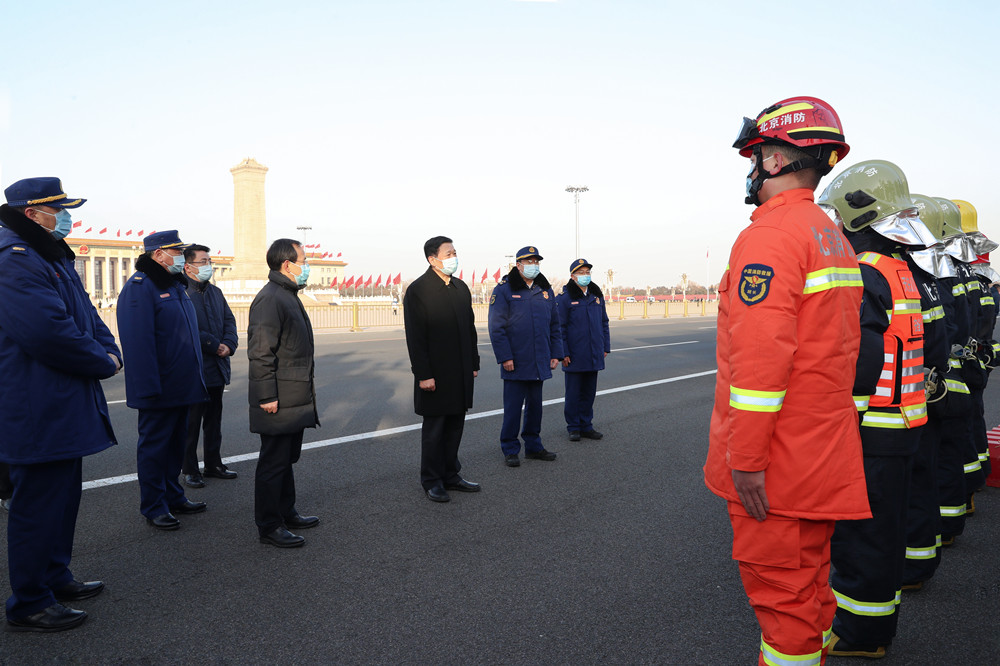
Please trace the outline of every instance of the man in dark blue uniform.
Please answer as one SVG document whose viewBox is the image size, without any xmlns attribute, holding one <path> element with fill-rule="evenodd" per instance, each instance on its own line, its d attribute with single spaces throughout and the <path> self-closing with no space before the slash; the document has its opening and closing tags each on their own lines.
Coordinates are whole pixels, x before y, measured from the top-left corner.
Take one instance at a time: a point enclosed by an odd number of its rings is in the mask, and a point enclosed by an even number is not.
<svg viewBox="0 0 1000 666">
<path fill-rule="evenodd" d="M 184 246 L 175 230 L 152 233 L 144 241 L 145 252 L 136 261 L 136 271 L 126 283 L 118 299 L 117 318 L 122 348 L 130 363 L 126 378 L 127 406 L 138 410 L 137 468 L 141 499 L 140 510 L 151 526 L 163 530 L 175 530 L 181 526 L 174 513 L 189 514 L 205 511 L 206 503 L 188 501 L 178 480 L 184 456 L 189 405 L 206 401 L 208 397 L 201 371 L 202 362 L 196 313 L 186 290 L 184 274 Z"/>
<path fill-rule="evenodd" d="M 564 355 L 562 362 L 565 382 L 565 401 L 564 412 L 570 441 L 578 441 L 582 438 L 598 440 L 604 435 L 593 428 L 593 406 L 596 394 L 598 371 L 605 369 L 605 357 L 611 351 L 610 342 L 609 320 L 606 312 L 604 295 L 598 286 L 591 283 L 591 264 L 581 258 L 574 261 L 570 267 L 570 280 L 556 300 L 561 330 L 561 338 Z"/>
<path fill-rule="evenodd" d="M 85 200 L 66 197 L 58 178 L 34 178 L 18 181 L 5 190 L 7 204 L 0 207 L 0 304 L 0 418 L 4 431 L 0 441 L 0 461 L 9 465 L 12 494 L 7 525 L 8 560 L 12 594 L 5 605 L 10 630 L 48 632 L 66 630 L 82 624 L 88 614 L 60 604 L 96 596 L 104 589 L 103 581 L 77 582 L 70 570 L 75 526 L 82 493 L 82 458 L 116 444 L 100 380 L 114 375 L 122 367 L 121 355 L 109 330 L 99 318 L 73 266 L 75 255 L 63 239 L 73 227 L 68 209 L 82 205 Z"/>
<path fill-rule="evenodd" d="M 549 282 L 540 272 L 539 263 L 542 259 L 534 246 L 527 246 L 517 251 L 515 268 L 493 289 L 489 309 L 489 327 L 491 342 L 504 382 L 504 415 L 501 433 L 501 445 L 507 467 L 520 466 L 519 453 L 521 445 L 518 435 L 522 406 L 525 414 L 521 431 L 525 449 L 525 458 L 549 461 L 556 460 L 556 454 L 545 449 L 540 438 L 542 410 L 542 382 L 552 377 L 552 371 L 563 356 L 559 324 L 554 295 Z"/>
<path fill-rule="evenodd" d="M 204 430 L 203 450 L 204 464 L 204 476 L 222 479 L 235 479 L 238 475 L 223 463 L 221 453 L 222 432 L 221 424 L 225 386 L 230 383 L 231 373 L 230 358 L 237 347 L 238 339 L 235 318 L 221 290 L 210 282 L 214 270 L 208 247 L 201 245 L 191 245 L 184 252 L 189 296 L 196 312 L 203 360 L 202 372 L 209 396 L 209 402 L 192 404 L 189 410 L 187 440 L 183 468 L 185 486 L 202 488 L 205 484 L 199 469 L 197 452 L 200 430 Z"/>
</svg>

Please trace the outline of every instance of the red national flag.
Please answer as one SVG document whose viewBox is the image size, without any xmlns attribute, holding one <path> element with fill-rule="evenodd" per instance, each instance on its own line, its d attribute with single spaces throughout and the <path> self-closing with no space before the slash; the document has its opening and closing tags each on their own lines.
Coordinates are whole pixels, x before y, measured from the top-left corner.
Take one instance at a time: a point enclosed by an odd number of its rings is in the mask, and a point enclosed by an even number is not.
<svg viewBox="0 0 1000 666">
<path fill-rule="evenodd" d="M 117 236 L 120 237 L 121 237 L 121 232 L 120 228 L 117 232 Z"/>
<path fill-rule="evenodd" d="M 331 286 L 334 288 L 336 288 L 338 283 L 338 279 L 337 276 L 334 276 Z"/>
<path fill-rule="evenodd" d="M 342 256 L 342 252 L 338 252 L 336 256 L 338 258 L 340 258 Z"/>
<path fill-rule="evenodd" d="M 132 234 L 132 230 L 131 229 L 127 231 L 125 235 L 128 236 Z"/>
<path fill-rule="evenodd" d="M 489 269 L 484 269 L 484 272 L 482 277 L 480 281 L 480 284 L 482 284 L 486 282 L 487 276 L 487 270 Z"/>
<path fill-rule="evenodd" d="M 344 289 L 349 288 L 353 286 L 354 282 L 354 277 L 352 276 L 348 278 L 344 285 Z"/>
<path fill-rule="evenodd" d="M 494 279 L 498 284 L 500 279 L 501 273 L 501 268 L 498 268 L 498 269 L 494 275 Z"/>
<path fill-rule="evenodd" d="M 393 283 L 395 285 L 400 285 L 401 283 L 401 273 L 397 273 L 397 276 L 394 278 Z"/>
<path fill-rule="evenodd" d="M 464 280 L 464 269 L 460 271 L 459 279 L 460 281 Z"/>
<path fill-rule="evenodd" d="M 140 237 L 144 235 L 144 230 L 140 230 L 139 232 L 138 230 L 137 236 Z"/>
<path fill-rule="evenodd" d="M 73 223 L 72 227 L 75 228 L 82 226 L 82 221 L 78 221 Z"/>
<path fill-rule="evenodd" d="M 378 277 L 377 281 L 376 281 L 374 286 L 377 287 L 381 286 L 382 280 L 382 275 L 381 273 Z"/>
<path fill-rule="evenodd" d="M 372 277 L 370 274 L 364 286 L 366 287 L 371 286 L 372 286 Z"/>
<path fill-rule="evenodd" d="M 92 231 L 93 227 L 88 227 L 88 229 L 83 233 L 90 233 Z"/>
<path fill-rule="evenodd" d="M 103 234 L 107 232 L 108 230 L 108 228 L 106 227 L 104 228 L 103 228 L 97 233 L 102 234 Z"/>
<path fill-rule="evenodd" d="M 221 254 L 221 249 L 219 250 L 217 250 L 216 254 L 219 255 Z"/>
</svg>

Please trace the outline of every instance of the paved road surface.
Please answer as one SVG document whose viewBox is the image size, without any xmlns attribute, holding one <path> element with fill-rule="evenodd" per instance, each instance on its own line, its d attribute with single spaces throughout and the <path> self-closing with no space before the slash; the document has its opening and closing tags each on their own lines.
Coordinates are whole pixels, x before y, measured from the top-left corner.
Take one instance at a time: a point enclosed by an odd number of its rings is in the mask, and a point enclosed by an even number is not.
<svg viewBox="0 0 1000 666">
<path fill-rule="evenodd" d="M 110 406 L 120 446 L 85 460 L 86 485 L 72 568 L 79 579 L 103 578 L 109 587 L 100 597 L 76 604 L 92 614 L 81 629 L 54 635 L 0 634 L 0 663 L 212 663 L 755 664 L 759 634 L 729 554 L 730 530 L 723 506 L 701 483 L 714 378 L 714 318 L 612 322 L 613 352 L 600 380 L 595 425 L 607 435 L 601 442 L 568 443 L 562 421 L 562 374 L 546 384 L 543 442 L 560 455 L 556 462 L 525 461 L 517 470 L 503 466 L 498 442 L 501 383 L 483 330 L 483 368 L 462 449 L 463 474 L 485 486 L 479 495 L 454 494 L 451 504 L 426 501 L 418 483 L 419 419 L 412 412 L 412 388 L 401 330 L 317 336 L 319 391 L 323 428 L 306 432 L 309 448 L 296 467 L 300 511 L 322 516 L 303 549 L 281 550 L 258 544 L 252 518 L 252 479 L 258 440 L 247 433 L 245 353 L 238 351 L 224 419 L 224 454 L 241 476 L 237 481 L 213 480 L 188 496 L 209 502 L 208 513 L 182 518 L 182 529 L 167 534 L 148 528 L 138 512 L 138 489 L 134 480 L 135 413 L 121 403 Z M 1000 662 L 1000 490 L 991 489 L 978 497 L 979 514 L 945 558 L 938 575 L 923 591 L 904 595 L 898 638 L 883 664 L 983 664 Z M 1000 422 L 1000 388 L 987 393 L 989 424 Z M 123 380 L 120 376 L 105 384 L 110 402 L 124 400 Z"/>
</svg>

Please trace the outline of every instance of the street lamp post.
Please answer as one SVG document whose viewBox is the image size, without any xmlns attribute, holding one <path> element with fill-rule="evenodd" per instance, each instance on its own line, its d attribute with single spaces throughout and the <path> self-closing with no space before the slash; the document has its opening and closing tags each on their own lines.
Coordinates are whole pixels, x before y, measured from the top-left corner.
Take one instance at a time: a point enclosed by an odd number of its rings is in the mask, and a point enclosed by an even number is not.
<svg viewBox="0 0 1000 666">
<path fill-rule="evenodd" d="M 567 192 L 573 193 L 575 206 L 576 240 L 576 257 L 580 257 L 580 237 L 579 214 L 579 197 L 580 193 L 589 191 L 588 186 L 569 186 L 564 189 Z"/>
</svg>

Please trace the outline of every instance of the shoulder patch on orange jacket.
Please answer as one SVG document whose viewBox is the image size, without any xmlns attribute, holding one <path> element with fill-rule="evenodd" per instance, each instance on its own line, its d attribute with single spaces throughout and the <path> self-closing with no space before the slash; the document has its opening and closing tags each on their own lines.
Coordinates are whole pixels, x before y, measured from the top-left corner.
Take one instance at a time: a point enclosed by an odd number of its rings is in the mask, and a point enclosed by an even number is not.
<svg viewBox="0 0 1000 666">
<path fill-rule="evenodd" d="M 739 288 L 739 295 L 744 304 L 750 306 L 765 300 L 769 292 L 769 284 L 774 275 L 774 268 L 763 264 L 747 264 L 742 270 Z"/>
</svg>

